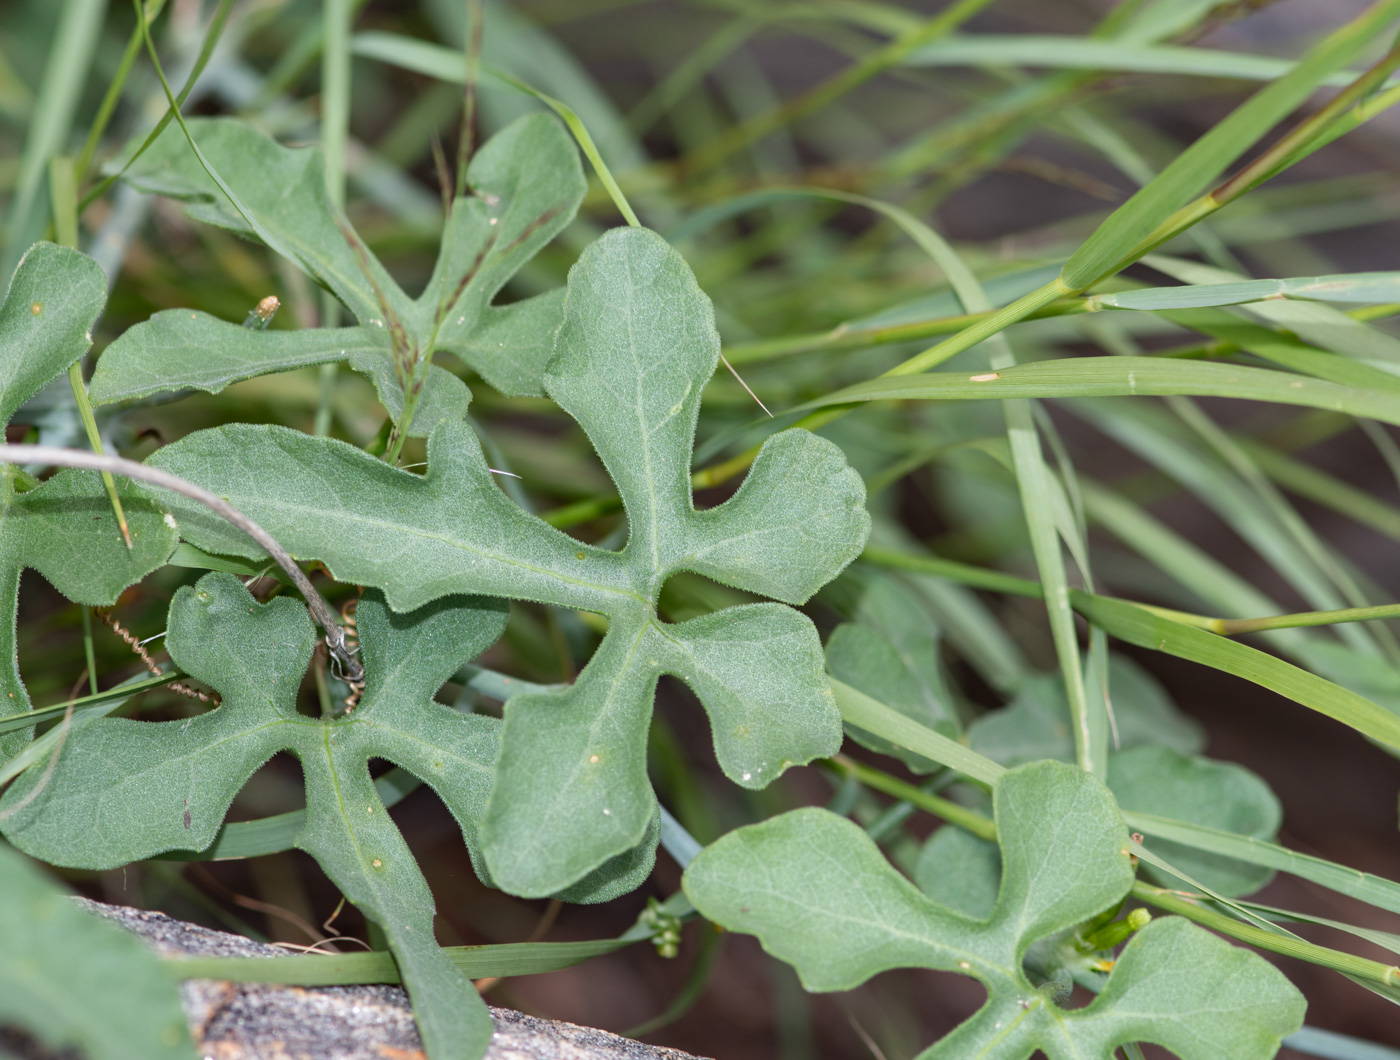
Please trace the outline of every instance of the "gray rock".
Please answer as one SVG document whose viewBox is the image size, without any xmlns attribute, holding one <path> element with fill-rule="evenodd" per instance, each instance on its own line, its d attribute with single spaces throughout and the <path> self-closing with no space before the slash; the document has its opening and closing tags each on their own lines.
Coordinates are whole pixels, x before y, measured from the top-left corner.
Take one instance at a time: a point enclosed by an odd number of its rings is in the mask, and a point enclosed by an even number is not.
<svg viewBox="0 0 1400 1060">
<path fill-rule="evenodd" d="M 213 980 L 185 980 L 180 987 L 185 1013 L 201 1057 L 211 1060 L 426 1060 L 405 992 L 398 986 L 287 987 Z M 690 1054 L 654 1047 L 609 1033 L 493 1007 L 490 1011 L 497 1028 L 486 1060 L 695 1060 Z M 288 951 L 182 922 L 161 914 L 78 899 L 84 908 L 117 923 L 145 939 L 162 955 L 217 957 L 286 956 Z"/>
</svg>

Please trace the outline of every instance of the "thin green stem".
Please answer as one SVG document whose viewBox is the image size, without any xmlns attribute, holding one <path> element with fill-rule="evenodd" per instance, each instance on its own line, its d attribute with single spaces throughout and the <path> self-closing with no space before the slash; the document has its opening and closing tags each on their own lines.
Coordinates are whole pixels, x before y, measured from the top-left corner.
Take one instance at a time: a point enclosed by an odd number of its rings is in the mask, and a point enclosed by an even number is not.
<svg viewBox="0 0 1400 1060">
<path fill-rule="evenodd" d="M 318 651 L 311 667 L 322 719 L 334 718 L 336 712 L 331 698 L 324 660 Z"/>
<path fill-rule="evenodd" d="M 1387 604 L 1373 606 L 1289 614 L 1246 619 L 1216 619 L 1220 627 L 1215 631 L 1227 635 L 1234 635 L 1278 629 L 1319 626 L 1348 622 L 1395 618 L 1400 617 L 1400 604 Z"/>
<path fill-rule="evenodd" d="M 87 606 L 79 605 L 82 622 L 84 648 L 90 692 L 93 696 L 98 694 L 98 682 L 97 677 L 91 611 Z"/>
<path fill-rule="evenodd" d="M 843 324 L 830 331 L 795 335 L 728 346 L 723 352 L 734 365 L 769 361 L 789 356 L 817 352 L 843 352 L 952 334 L 985 320 L 998 311 L 990 310 L 983 312 L 958 314 L 868 329 L 852 329 Z M 1024 319 L 1039 319 L 1081 314 L 1090 311 L 1089 303 L 1083 299 L 1063 299 L 1028 314 Z"/>
<path fill-rule="evenodd" d="M 588 498 L 560 507 L 541 515 L 542 519 L 550 525 L 559 528 L 568 527 L 619 511 L 622 507 L 621 498 L 616 495 Z"/>
<path fill-rule="evenodd" d="M 313 425 L 313 435 L 317 437 L 325 437 L 329 435 L 333 416 L 333 402 L 336 382 L 339 365 L 333 361 L 320 366 L 318 374 L 318 400 Z M 327 322 L 326 327 L 334 327 L 338 325 L 338 319 L 332 319 Z M 332 311 L 338 318 L 338 307 L 333 307 Z M 333 296 L 322 295 L 333 303 Z"/>
<path fill-rule="evenodd" d="M 983 839 L 995 840 L 996 830 L 994 822 L 983 815 L 942 797 L 924 791 L 920 788 L 843 755 L 837 755 L 826 761 L 832 770 L 854 778 L 869 788 L 879 791 L 924 810 Z"/>
<path fill-rule="evenodd" d="M 75 167 L 75 184 L 81 187 L 97 147 L 119 100 L 127 79 L 140 52 L 143 32 L 139 24 L 133 30 L 115 74 L 101 103 Z M 164 8 L 165 0 L 147 0 L 145 7 L 144 23 L 148 27 Z"/>
<path fill-rule="evenodd" d="M 322 20 L 324 43 L 321 68 L 321 141 L 326 163 L 327 184 L 333 203 L 343 209 L 345 201 L 345 150 L 348 138 L 350 102 L 350 25 L 354 14 L 349 0 L 324 0 Z"/>
<path fill-rule="evenodd" d="M 1042 590 L 1040 582 L 1015 576 L 998 571 L 935 556 L 918 556 L 875 547 L 867 547 L 861 558 L 878 566 L 912 571 L 942 577 L 981 589 L 1032 598 L 1041 598 Z"/>
<path fill-rule="evenodd" d="M 1203 926 L 1255 947 L 1298 959 L 1382 986 L 1392 993 L 1400 984 L 1400 968 L 1308 942 L 1288 934 L 1277 933 L 1246 923 L 1207 907 L 1201 897 L 1184 892 L 1156 887 L 1138 880 L 1133 886 L 1132 895 L 1141 901 L 1193 921 Z"/>
<path fill-rule="evenodd" d="M 346 187 L 345 161 L 350 105 L 350 32 L 356 6 L 348 0 L 325 0 L 321 23 L 322 54 L 321 141 L 326 160 L 327 187 L 332 201 L 337 209 L 344 210 Z M 319 387 L 313 432 L 318 437 L 329 436 L 338 365 L 329 363 L 321 366 L 318 379 Z M 329 291 L 322 291 L 320 300 L 321 327 L 334 328 L 340 324 L 340 304 Z"/>
<path fill-rule="evenodd" d="M 1204 616 L 1132 601 L 1123 601 L 1172 621 L 1226 636 L 1289 628 L 1312 627 L 1351 622 L 1400 618 L 1400 603 L 1239 619 Z M 919 556 L 878 548 L 866 548 L 861 558 L 878 566 L 933 575 L 985 590 L 1039 599 L 1042 595 L 1040 583 L 1001 572 L 934 556 Z"/>
<path fill-rule="evenodd" d="M 69 367 L 68 374 L 71 388 L 93 453 L 103 455 L 105 450 L 82 375 L 80 361 L 76 361 Z M 101 477 L 126 547 L 130 550 L 134 545 L 122 504 L 115 485 L 115 480 L 110 472 L 102 471 Z"/>
<path fill-rule="evenodd" d="M 155 69 L 168 103 L 167 110 L 136 151 L 123 165 L 121 170 L 112 174 L 91 189 L 81 200 L 78 207 L 79 214 L 103 195 L 150 146 L 166 128 L 172 119 L 185 128 L 180 110 L 212 56 L 232 8 L 232 0 L 220 0 L 193 67 L 177 97 L 170 87 L 158 58 L 140 0 L 133 0 L 138 32 Z"/>
<path fill-rule="evenodd" d="M 1003 331 L 1008 327 L 1049 306 L 1059 299 L 1081 293 L 1068 288 L 1057 278 L 1038 289 L 975 322 L 968 327 L 889 370 L 882 376 L 902 376 L 920 373 L 941 364 L 952 357 Z"/>
<path fill-rule="evenodd" d="M 50 187 L 55 228 L 59 243 L 76 249 L 78 238 L 78 217 L 75 173 L 72 158 L 55 155 L 50 161 Z M 105 451 L 82 375 L 81 357 L 68 368 L 70 386 L 92 450 L 101 456 Z M 134 546 L 120 497 L 117 492 L 114 479 L 110 472 L 102 471 L 101 477 L 124 542 L 129 551 Z"/>
</svg>

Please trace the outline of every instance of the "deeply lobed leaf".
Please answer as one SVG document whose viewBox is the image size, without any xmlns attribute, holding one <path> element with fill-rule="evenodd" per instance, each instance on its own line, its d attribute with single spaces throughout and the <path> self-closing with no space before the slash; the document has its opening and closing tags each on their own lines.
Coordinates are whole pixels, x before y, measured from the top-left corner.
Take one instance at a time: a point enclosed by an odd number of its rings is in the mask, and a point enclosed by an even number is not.
<svg viewBox="0 0 1400 1060">
<path fill-rule="evenodd" d="M 452 670 L 494 640 L 504 625 L 504 609 L 490 601 L 445 601 L 396 625 L 380 620 L 374 601 L 365 601 L 362 629 L 366 653 L 377 664 L 356 712 L 341 719 L 313 719 L 298 714 L 294 699 L 315 640 L 305 608 L 284 597 L 259 606 L 232 575 L 212 574 L 175 595 L 166 643 L 178 666 L 224 693 L 223 706 L 185 721 L 154 723 L 105 718 L 75 725 L 47 787 L 32 771 L 8 791 L 0 806 L 18 811 L 2 827 L 18 847 L 56 864 L 108 867 L 173 849 L 201 849 L 212 841 L 237 790 L 276 750 L 289 750 L 301 760 L 307 787 L 308 822 L 296 842 L 318 860 L 344 894 L 382 927 L 414 1003 L 425 1044 L 434 1057 L 479 1058 L 490 1038 L 491 1022 L 475 990 L 435 945 L 432 928 L 433 904 L 425 880 L 369 780 L 368 759 L 381 756 L 415 772 L 441 791 L 467 828 L 479 814 L 495 752 L 495 722 L 432 704 L 430 695 Z"/>
<path fill-rule="evenodd" d="M 49 777 L 33 769 L 0 798 L 1 831 L 19 848 L 55 864 L 86 868 L 109 868 L 172 850 L 203 850 L 214 840 L 234 797 L 252 774 L 278 750 L 299 758 L 305 778 L 308 811 L 295 844 L 313 855 L 346 897 L 383 928 L 410 995 L 431 1056 L 477 1059 L 490 1041 L 491 1023 L 477 993 L 435 944 L 432 925 L 434 906 L 427 884 L 370 779 L 368 760 L 382 758 L 421 778 L 438 793 L 460 825 L 474 861 L 499 741 L 500 722 L 487 716 L 460 713 L 432 701 L 433 694 L 461 665 L 492 643 L 505 626 L 504 604 L 483 598 L 444 598 L 411 614 L 394 614 L 374 593 L 362 599 L 357 616 L 368 676 L 361 702 L 346 716 L 313 718 L 298 713 L 295 696 L 313 649 L 315 635 L 304 607 L 285 597 L 259 605 L 234 576 L 216 572 L 177 592 L 168 621 L 167 647 L 179 667 L 224 694 L 222 706 L 187 720 L 154 723 L 108 717 L 76 722 Z M 604 866 L 561 897 L 592 902 L 632 889 L 650 872 L 654 847 Z"/>
<path fill-rule="evenodd" d="M 138 188 L 189 200 L 191 216 L 258 238 L 330 289 L 354 314 L 358 327 L 287 332 L 250 330 L 192 310 L 167 310 L 128 330 L 105 351 L 92 382 L 93 401 L 104 403 L 183 388 L 217 392 L 233 381 L 300 366 L 339 361 L 370 377 L 393 421 L 400 422 L 406 395 L 395 370 L 386 314 L 375 291 L 377 286 L 404 327 L 409 346 L 426 359 L 438 350 L 449 352 L 507 394 L 539 394 L 541 376 L 560 320 L 561 291 L 501 306 L 490 304 L 510 278 L 572 219 L 586 188 L 576 151 L 562 127 L 551 117 L 539 114 L 519 119 L 482 146 L 466 174 L 470 193 L 454 202 L 432 277 L 420 297 L 411 300 L 371 254 L 367 258 L 373 284 L 339 226 L 344 223 L 326 191 L 323 154 L 317 148 L 286 148 L 242 122 L 229 119 L 192 120 L 188 124 L 207 159 L 237 196 L 247 217 L 236 212 L 195 157 L 179 128 L 169 128 L 124 176 Z M 408 432 L 424 436 L 442 419 L 461 421 L 471 395 L 450 372 L 424 362 L 424 386 Z"/>
<path fill-rule="evenodd" d="M 701 912 L 727 929 L 757 935 L 767 951 L 794 965 L 809 990 L 848 990 L 881 971 L 899 967 L 924 967 L 970 975 L 988 988 L 986 1005 L 946 1037 L 920 1054 L 920 1060 L 977 1056 L 993 1060 L 1023 1060 L 1038 1049 L 1052 1060 L 1109 1059 L 1118 1045 L 1136 1040 L 1162 1044 L 1186 1060 L 1266 1060 L 1301 1023 L 1305 1002 L 1273 966 L 1179 918 L 1157 919 L 1133 936 L 1118 959 L 1099 998 L 1083 1009 L 1064 1010 L 1027 978 L 1023 963 L 1030 946 L 1116 905 L 1133 882 L 1128 836 L 1112 796 L 1099 780 L 1071 766 L 1047 761 L 1022 766 L 1004 775 L 993 792 L 1002 866 L 999 893 L 989 916 L 978 918 L 928 898 L 895 871 L 861 828 L 822 809 L 801 809 L 731 833 L 701 852 L 684 873 L 684 890 Z"/>
<path fill-rule="evenodd" d="M 134 547 L 126 549 L 109 501 L 95 472 L 63 472 L 29 492 L 18 493 L 12 469 L 0 469 L 0 717 L 21 713 L 31 708 L 16 660 L 16 618 L 21 570 L 34 567 L 68 598 L 89 605 L 112 605 L 121 591 L 167 561 L 176 544 L 175 527 L 167 512 L 125 485 L 119 486 Z M 106 281 L 95 261 L 75 250 L 39 242 L 23 257 L 0 309 L 0 427 L 32 395 L 82 357 L 91 344 L 91 330 L 106 301 Z M 32 730 L 25 727 L 0 736 L 0 761 L 17 752 L 31 738 Z"/>
<path fill-rule="evenodd" d="M 573 686 L 558 693 L 513 698 L 505 712 L 500 768 L 481 828 L 489 874 L 506 890 L 534 896 L 557 892 L 643 840 L 656 808 L 646 775 L 645 736 L 657 677 L 670 672 L 691 683 L 709 712 L 721 765 L 735 783 L 760 788 L 791 765 L 835 752 L 840 741 L 840 721 L 825 678 L 816 630 L 805 616 L 775 604 L 733 608 L 676 626 L 660 623 L 655 604 L 667 576 L 686 570 L 791 603 L 800 603 L 858 555 L 869 529 L 863 485 L 836 446 L 803 430 L 782 431 L 767 442 L 737 495 L 711 510 L 696 512 L 689 490 L 690 456 L 702 387 L 719 359 L 711 307 L 682 258 L 653 232 L 613 230 L 588 248 L 570 274 L 564 316 L 544 386 L 587 430 L 622 495 L 630 526 L 627 545 L 615 553 L 578 542 L 515 506 L 491 479 L 480 445 L 466 425 L 443 422 L 430 437 L 427 474 L 401 472 L 341 443 L 276 428 L 235 426 L 197 433 L 159 451 L 150 461 L 223 495 L 262 524 L 300 559 L 323 561 L 342 579 L 382 588 L 393 608 L 410 609 L 449 593 L 482 593 L 598 612 L 610 620 L 607 637 Z M 195 510 L 179 507 L 186 538 L 207 550 L 249 555 L 249 545 Z"/>
</svg>

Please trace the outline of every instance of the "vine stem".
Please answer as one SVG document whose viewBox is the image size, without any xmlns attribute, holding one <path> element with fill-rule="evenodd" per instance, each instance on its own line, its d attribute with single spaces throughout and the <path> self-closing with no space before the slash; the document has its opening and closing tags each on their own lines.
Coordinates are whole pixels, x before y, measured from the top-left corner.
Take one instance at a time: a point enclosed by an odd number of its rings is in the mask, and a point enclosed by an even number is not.
<svg viewBox="0 0 1400 1060">
<path fill-rule="evenodd" d="M 345 630 L 336 619 L 334 612 L 290 555 L 265 529 L 221 498 L 186 480 L 162 470 L 116 456 L 50 446 L 0 444 L 0 461 L 7 463 L 32 463 L 108 472 L 171 491 L 203 505 L 250 537 L 283 569 L 304 597 L 309 608 L 324 632 L 327 646 L 344 680 L 353 685 L 364 681 L 364 668 L 347 642 Z"/>
</svg>

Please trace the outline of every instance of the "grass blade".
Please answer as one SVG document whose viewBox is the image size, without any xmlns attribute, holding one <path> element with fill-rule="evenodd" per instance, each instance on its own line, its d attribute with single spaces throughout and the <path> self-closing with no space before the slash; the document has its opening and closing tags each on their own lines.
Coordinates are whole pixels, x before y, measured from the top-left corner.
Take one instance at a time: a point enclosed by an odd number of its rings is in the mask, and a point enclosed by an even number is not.
<svg viewBox="0 0 1400 1060">
<path fill-rule="evenodd" d="M 351 43 L 352 53 L 377 60 L 450 83 L 465 83 L 466 72 L 460 51 L 394 34 L 379 32 L 366 32 L 355 35 Z M 574 136 L 617 208 L 629 225 L 638 226 L 640 222 L 582 121 L 570 107 L 501 69 L 482 62 L 480 69 L 482 73 L 538 100 L 557 113 Z"/>
<path fill-rule="evenodd" d="M 848 723 L 989 785 L 994 783 L 1006 771 L 1001 765 L 922 725 L 916 721 L 834 678 L 828 677 L 843 719 Z"/>
<path fill-rule="evenodd" d="M 67 139 L 85 80 L 83 72 L 90 71 L 107 5 L 106 0 L 65 0 L 59 13 L 55 36 L 45 65 L 41 86 L 30 118 L 14 192 L 5 222 L 5 236 L 0 258 L 0 276 L 9 277 L 26 249 L 42 235 L 48 218 L 41 190 L 49 157 L 61 150 Z"/>
<path fill-rule="evenodd" d="M 925 67 L 1012 66 L 1132 73 L 1167 74 L 1273 82 L 1294 70 L 1297 64 L 1288 60 L 1216 49 L 1165 45 L 1134 44 L 1115 39 L 1100 39 L 1062 35 L 988 35 L 957 35 L 917 49 L 905 59 L 905 66 Z M 1320 84 L 1342 86 L 1352 82 L 1354 75 L 1339 73 L 1322 78 Z"/>
<path fill-rule="evenodd" d="M 797 407 L 801 411 L 879 400 L 985 400 L 1021 397 L 1038 398 L 1145 396 L 1175 395 L 1238 398 L 1325 409 L 1400 425 L 1400 394 L 1377 393 L 1283 372 L 1230 365 L 1136 357 L 1060 358 L 1021 365 L 994 372 L 973 374 L 944 372 L 882 377 L 848 387 Z"/>
<path fill-rule="evenodd" d="M 1288 74 L 1259 91 L 1169 164 L 1157 177 L 1111 215 L 1066 263 L 1060 279 L 1071 289 L 1082 289 L 1111 271 L 1171 215 L 1200 193 L 1275 125 L 1305 101 L 1326 78 L 1356 59 L 1400 12 L 1400 1 L 1382 0 L 1312 49 Z"/>
<path fill-rule="evenodd" d="M 394 959 L 388 952 L 239 958 L 213 957 L 167 958 L 167 970 L 180 979 L 201 978 L 298 986 L 320 986 L 382 983 L 395 985 L 401 981 Z M 521 943 L 475 946 L 444 947 L 443 951 L 468 978 L 504 977 L 536 974 L 564 969 L 632 944 L 635 940 L 607 939 L 583 942 Z"/>
<path fill-rule="evenodd" d="M 1400 750 L 1400 717 L 1349 690 L 1259 650 L 1164 617 L 1134 604 L 1075 592 L 1075 608 L 1112 635 L 1131 644 L 1183 658 L 1248 680 L 1341 722 L 1389 748 Z"/>
<path fill-rule="evenodd" d="M 1149 288 L 1115 294 L 1097 295 L 1090 299 L 1091 305 L 1140 310 L 1172 309 L 1235 305 L 1281 297 L 1314 299 L 1328 302 L 1388 303 L 1400 300 L 1400 272 L 1371 272 L 1300 278 L 1273 279 Z"/>
</svg>

